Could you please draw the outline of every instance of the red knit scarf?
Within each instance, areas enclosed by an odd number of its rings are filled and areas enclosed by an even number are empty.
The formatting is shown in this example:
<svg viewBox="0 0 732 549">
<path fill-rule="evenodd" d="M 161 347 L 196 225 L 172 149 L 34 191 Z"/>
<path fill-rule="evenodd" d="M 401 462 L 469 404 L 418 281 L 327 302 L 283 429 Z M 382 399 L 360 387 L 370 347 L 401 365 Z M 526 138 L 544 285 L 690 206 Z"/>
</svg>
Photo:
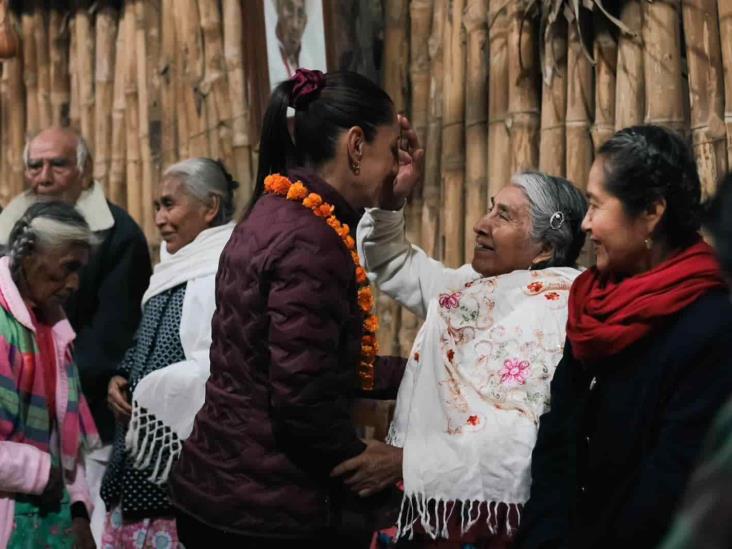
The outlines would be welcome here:
<svg viewBox="0 0 732 549">
<path fill-rule="evenodd" d="M 647 335 L 659 321 L 683 309 L 710 290 L 725 287 L 719 265 L 710 246 L 701 240 L 647 272 L 615 282 L 605 280 L 594 267 L 581 274 L 575 281 L 570 291 L 567 336 L 571 344 L 574 357 L 583 361 L 594 361 L 616 354 Z"/>
</svg>

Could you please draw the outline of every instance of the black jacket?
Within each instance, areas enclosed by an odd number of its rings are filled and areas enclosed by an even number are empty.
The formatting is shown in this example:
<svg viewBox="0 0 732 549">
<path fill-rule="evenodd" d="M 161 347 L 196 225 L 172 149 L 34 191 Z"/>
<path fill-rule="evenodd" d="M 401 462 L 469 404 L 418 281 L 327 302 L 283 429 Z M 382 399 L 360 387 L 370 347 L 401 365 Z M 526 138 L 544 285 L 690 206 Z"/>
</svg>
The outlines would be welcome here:
<svg viewBox="0 0 732 549">
<path fill-rule="evenodd" d="M 141 318 L 141 304 L 142 296 L 148 285 L 151 274 L 151 263 L 146 239 L 138 225 L 124 210 L 108 202 L 115 223 L 111 229 L 95 233 L 102 241 L 82 273 L 78 292 L 67 303 L 66 312 L 77 335 L 74 353 L 82 384 L 82 388 L 103 441 L 111 442 L 114 431 L 114 419 L 107 406 L 107 389 L 108 383 L 132 342 L 132 338 Z"/>
<path fill-rule="evenodd" d="M 669 319 L 648 336 L 620 353 L 598 363 L 582 364 L 573 358 L 569 343 L 555 373 L 551 388 L 551 410 L 541 417 L 537 443 L 533 453 L 531 496 L 523 514 L 517 546 L 525 549 L 552 548 L 654 548 L 667 529 L 686 484 L 705 434 L 715 413 L 732 390 L 732 358 L 729 341 L 732 334 L 732 306 L 726 293 L 715 291 L 707 294 Z"/>
</svg>

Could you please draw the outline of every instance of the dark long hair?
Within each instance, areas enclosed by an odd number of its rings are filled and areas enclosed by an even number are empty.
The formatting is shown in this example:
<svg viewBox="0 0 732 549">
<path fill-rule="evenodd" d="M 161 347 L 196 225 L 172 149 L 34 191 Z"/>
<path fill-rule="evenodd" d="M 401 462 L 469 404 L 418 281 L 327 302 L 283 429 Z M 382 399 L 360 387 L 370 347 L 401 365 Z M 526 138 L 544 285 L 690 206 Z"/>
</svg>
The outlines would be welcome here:
<svg viewBox="0 0 732 549">
<path fill-rule="evenodd" d="M 316 168 L 334 157 L 336 142 L 343 131 L 355 126 L 362 128 L 368 143 L 373 139 L 379 126 L 391 123 L 394 116 L 394 106 L 388 95 L 377 85 L 364 76 L 351 72 L 343 71 L 325 74 L 323 86 L 304 101 L 295 101 L 294 144 L 290 136 L 287 120 L 287 108 L 293 105 L 292 96 L 294 81 L 288 80 L 281 83 L 274 89 L 263 120 L 257 177 L 253 194 L 244 214 L 246 218 L 263 192 L 265 178 L 272 173 L 286 173 L 291 167 L 308 166 Z"/>
<path fill-rule="evenodd" d="M 620 200 L 626 212 L 632 216 L 638 215 L 657 200 L 662 199 L 666 200 L 666 210 L 659 226 L 659 233 L 673 247 L 689 245 L 697 236 L 701 221 L 701 186 L 692 150 L 686 140 L 670 129 L 652 125 L 644 125 L 621 129 L 600 147 L 597 155 L 604 158 L 605 186 L 608 192 Z"/>
</svg>

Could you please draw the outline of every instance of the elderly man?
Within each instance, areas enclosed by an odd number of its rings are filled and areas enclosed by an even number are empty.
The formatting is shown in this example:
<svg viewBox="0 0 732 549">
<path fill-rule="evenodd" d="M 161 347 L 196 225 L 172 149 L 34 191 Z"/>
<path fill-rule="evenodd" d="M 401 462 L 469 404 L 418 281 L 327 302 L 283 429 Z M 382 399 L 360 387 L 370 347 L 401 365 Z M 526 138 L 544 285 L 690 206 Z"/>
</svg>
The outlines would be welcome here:
<svg viewBox="0 0 732 549">
<path fill-rule="evenodd" d="M 75 205 L 99 239 L 100 245 L 82 273 L 79 290 L 66 306 L 67 315 L 77 334 L 74 350 L 84 392 L 105 445 L 110 445 L 114 430 L 114 421 L 106 403 L 108 383 L 131 342 L 141 316 L 141 299 L 151 276 L 151 265 L 147 243 L 141 229 L 125 211 L 106 200 L 102 186 L 91 179 L 91 160 L 85 141 L 71 129 L 51 128 L 42 131 L 28 142 L 24 152 L 25 176 L 29 189 L 14 199 L 0 215 L 0 244 L 6 245 L 13 225 L 33 202 L 44 197 L 62 200 Z M 90 488 L 103 516 L 103 505 L 97 496 L 111 446 L 107 446 L 87 457 L 87 478 Z M 94 524 L 96 516 L 92 519 L 92 529 L 100 529 L 104 524 Z"/>
</svg>

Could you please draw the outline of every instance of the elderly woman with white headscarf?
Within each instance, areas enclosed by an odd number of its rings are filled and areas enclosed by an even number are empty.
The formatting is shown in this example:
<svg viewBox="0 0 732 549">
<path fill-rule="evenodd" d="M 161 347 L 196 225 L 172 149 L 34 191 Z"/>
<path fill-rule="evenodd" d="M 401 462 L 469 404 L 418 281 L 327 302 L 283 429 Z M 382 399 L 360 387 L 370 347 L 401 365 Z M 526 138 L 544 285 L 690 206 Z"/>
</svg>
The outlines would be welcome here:
<svg viewBox="0 0 732 549">
<path fill-rule="evenodd" d="M 574 266 L 585 239 L 580 226 L 587 204 L 581 193 L 567 180 L 535 172 L 519 173 L 492 198 L 490 211 L 475 224 L 475 249 L 472 263 L 450 270 L 406 240 L 404 218 L 397 199 L 408 194 L 409 189 L 397 189 L 385 199 L 383 209 L 367 210 L 358 227 L 359 250 L 370 277 L 385 292 L 425 321 L 416 338 L 399 391 L 395 416 L 386 442 L 403 449 L 401 463 L 396 464 L 403 480 L 404 492 L 396 538 L 419 547 L 438 538 L 437 546 L 460 547 L 463 542 L 492 548 L 509 546 L 519 521 L 521 508 L 529 495 L 531 453 L 536 439 L 539 418 L 549 405 L 549 384 L 563 349 L 569 287 L 579 272 Z M 354 491 L 366 497 L 385 477 L 368 469 L 355 458 L 336 467 L 334 475 L 343 476 Z M 386 546 L 395 541 L 383 535 Z"/>
<path fill-rule="evenodd" d="M 182 441 L 190 434 L 195 414 L 204 402 L 205 383 L 209 374 L 209 349 L 211 342 L 211 320 L 215 307 L 215 279 L 220 255 L 233 230 L 233 192 L 237 185 L 221 163 L 205 158 L 192 158 L 170 166 L 164 173 L 155 202 L 155 221 L 162 238 L 161 261 L 155 268 L 143 300 L 143 317 L 132 345 L 109 385 L 109 404 L 118 421 L 112 458 L 103 482 L 102 495 L 108 511 L 102 543 L 104 547 L 150 546 L 159 547 L 177 547 L 178 540 L 171 506 L 163 484 L 180 450 Z"/>
</svg>

